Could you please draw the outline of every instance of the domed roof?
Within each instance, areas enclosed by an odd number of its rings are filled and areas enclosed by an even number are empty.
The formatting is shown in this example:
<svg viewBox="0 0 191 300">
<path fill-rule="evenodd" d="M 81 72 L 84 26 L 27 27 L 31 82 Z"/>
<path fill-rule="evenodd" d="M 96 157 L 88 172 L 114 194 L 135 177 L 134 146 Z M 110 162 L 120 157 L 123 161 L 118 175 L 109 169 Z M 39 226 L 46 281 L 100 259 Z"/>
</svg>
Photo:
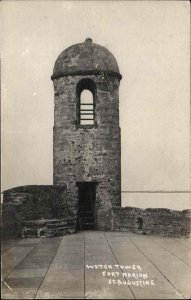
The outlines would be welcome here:
<svg viewBox="0 0 191 300">
<path fill-rule="evenodd" d="M 121 79 L 121 76 L 119 72 L 119 68 L 117 62 L 115 58 L 110 51 L 109 51 L 104 47 L 92 42 L 91 38 L 86 38 L 85 42 L 76 44 L 71 46 L 62 52 L 58 57 L 55 63 L 52 78 L 53 79 L 63 76 L 74 75 L 100 74 L 105 73 L 115 76 Z"/>
</svg>

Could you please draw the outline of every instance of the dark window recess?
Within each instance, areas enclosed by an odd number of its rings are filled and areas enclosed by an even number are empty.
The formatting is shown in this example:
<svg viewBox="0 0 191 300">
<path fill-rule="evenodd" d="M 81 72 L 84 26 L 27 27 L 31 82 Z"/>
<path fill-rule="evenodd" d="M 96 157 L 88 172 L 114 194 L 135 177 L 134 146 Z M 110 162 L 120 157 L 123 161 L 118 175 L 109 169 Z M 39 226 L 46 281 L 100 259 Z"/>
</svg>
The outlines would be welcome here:
<svg viewBox="0 0 191 300">
<path fill-rule="evenodd" d="M 84 126 L 88 125 L 93 126 L 95 125 L 95 89 L 96 91 L 95 85 L 93 81 L 89 79 L 83 79 L 78 83 L 77 88 L 77 123 Z"/>
<path fill-rule="evenodd" d="M 138 229 L 142 229 L 143 225 L 143 221 L 142 218 L 137 218 L 137 222 L 136 222 L 138 226 Z"/>
</svg>

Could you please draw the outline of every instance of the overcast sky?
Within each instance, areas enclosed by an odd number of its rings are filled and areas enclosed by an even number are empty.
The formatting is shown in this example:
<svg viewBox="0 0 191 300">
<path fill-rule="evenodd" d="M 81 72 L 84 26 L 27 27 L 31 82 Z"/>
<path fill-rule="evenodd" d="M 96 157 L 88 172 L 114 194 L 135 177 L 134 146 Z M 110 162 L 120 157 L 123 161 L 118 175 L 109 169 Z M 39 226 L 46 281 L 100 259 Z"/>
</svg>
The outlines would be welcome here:
<svg viewBox="0 0 191 300">
<path fill-rule="evenodd" d="M 189 149 L 190 138 L 189 129 L 190 115 L 189 100 L 189 2 L 183 1 L 81 1 L 1 1 L 2 11 L 2 138 L 2 189 L 28 184 L 52 184 L 53 161 L 52 144 L 53 111 L 54 107 L 53 85 L 50 78 L 57 56 L 70 45 L 84 41 L 86 37 L 91 37 L 94 42 L 104 46 L 112 52 L 118 61 L 120 71 L 123 76 L 120 87 L 120 120 L 122 143 L 122 190 L 190 190 L 189 160 L 190 156 Z"/>
</svg>

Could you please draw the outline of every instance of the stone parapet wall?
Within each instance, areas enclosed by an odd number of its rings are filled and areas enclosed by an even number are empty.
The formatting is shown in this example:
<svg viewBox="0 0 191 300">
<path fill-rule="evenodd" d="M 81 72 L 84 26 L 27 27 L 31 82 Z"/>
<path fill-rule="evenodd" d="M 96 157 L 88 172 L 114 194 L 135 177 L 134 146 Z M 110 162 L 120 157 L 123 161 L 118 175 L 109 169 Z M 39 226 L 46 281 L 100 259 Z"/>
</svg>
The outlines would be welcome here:
<svg viewBox="0 0 191 300">
<path fill-rule="evenodd" d="M 30 232 L 32 222 L 35 221 L 35 224 L 41 224 L 37 222 L 44 220 L 49 220 L 69 218 L 77 218 L 73 215 L 73 211 L 68 205 L 68 199 L 67 188 L 65 184 L 61 186 L 41 185 L 22 186 L 13 188 L 9 190 L 3 192 L 2 217 L 1 227 L 2 229 L 2 236 L 4 239 L 9 238 L 13 236 L 16 237 L 24 235 L 27 236 L 27 232 L 31 233 Z M 55 225 L 55 236 L 59 232 Z M 23 230 L 23 225 L 25 228 L 25 234 L 22 234 Z M 52 229 L 51 233 L 53 236 L 54 229 Z M 38 228 L 41 226 L 34 225 Z M 36 237 L 39 236 L 37 232 Z M 27 226 L 27 222 L 29 222 Z"/>
<path fill-rule="evenodd" d="M 112 230 L 119 231 L 128 231 L 141 234 L 152 235 L 156 235 L 178 237 L 189 237 L 191 230 L 191 210 L 176 211 L 168 209 L 160 208 L 156 208 L 152 209 L 150 208 L 146 209 L 142 209 L 133 207 L 113 207 L 111 212 L 112 218 Z"/>
<path fill-rule="evenodd" d="M 2 205 L 1 214 L 1 239 L 5 240 L 6 239 L 16 238 L 19 237 L 19 225 L 16 218 L 16 209 L 14 205 L 10 204 L 5 204 L 7 205 Z"/>
<path fill-rule="evenodd" d="M 78 203 L 72 201 L 72 195 L 67 191 L 66 184 L 62 186 L 27 186 L 17 187 L 4 192 L 4 201 L 2 205 L 2 220 L 1 224 L 2 228 L 1 233 L 3 239 L 21 237 L 37 237 L 44 236 L 48 237 L 68 234 L 76 231 Z M 161 208 L 150 208 L 144 209 L 133 207 L 129 207 L 111 206 L 110 202 L 106 202 L 104 211 L 102 206 L 98 207 L 96 213 L 96 221 L 97 225 L 96 229 L 100 230 L 123 231 L 132 232 L 140 234 L 179 237 L 190 237 L 191 227 L 191 210 L 178 211 Z"/>
<path fill-rule="evenodd" d="M 16 187 L 6 191 L 3 194 L 3 208 L 5 208 L 7 204 L 12 205 L 16 210 L 17 217 L 21 220 L 32 220 L 44 218 L 44 219 L 64 217 L 68 213 L 67 208 L 67 190 L 66 185 L 63 184 L 62 186 L 40 185 L 36 185 Z"/>
</svg>

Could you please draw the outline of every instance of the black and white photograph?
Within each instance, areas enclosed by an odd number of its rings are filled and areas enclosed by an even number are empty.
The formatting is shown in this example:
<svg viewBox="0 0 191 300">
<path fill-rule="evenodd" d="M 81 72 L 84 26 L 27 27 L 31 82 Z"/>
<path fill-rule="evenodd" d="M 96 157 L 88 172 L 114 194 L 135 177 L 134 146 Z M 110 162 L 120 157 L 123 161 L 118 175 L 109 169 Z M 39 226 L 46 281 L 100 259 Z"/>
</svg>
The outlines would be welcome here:
<svg viewBox="0 0 191 300">
<path fill-rule="evenodd" d="M 1 203 L 1 299 L 191 299 L 191 156 L 190 59 L 190 1 L 168 0 L 137 1 L 129 0 L 87 1 L 41 0 L 2 0 L 1 5 Z"/>
</svg>

